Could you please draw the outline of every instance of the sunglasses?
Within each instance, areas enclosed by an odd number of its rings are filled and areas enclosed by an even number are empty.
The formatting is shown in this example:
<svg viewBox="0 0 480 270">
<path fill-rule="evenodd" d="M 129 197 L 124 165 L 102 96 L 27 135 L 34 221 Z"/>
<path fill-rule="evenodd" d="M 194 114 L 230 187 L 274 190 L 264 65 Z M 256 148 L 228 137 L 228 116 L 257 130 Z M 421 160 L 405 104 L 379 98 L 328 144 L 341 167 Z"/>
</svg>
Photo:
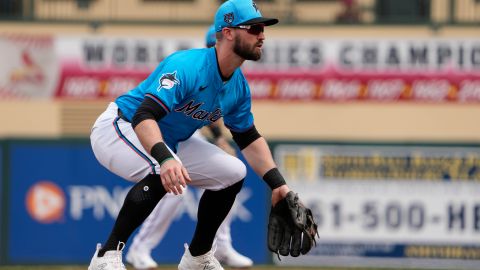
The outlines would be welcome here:
<svg viewBox="0 0 480 270">
<path fill-rule="evenodd" d="M 256 24 L 252 25 L 241 25 L 233 27 L 230 28 L 237 28 L 246 30 L 249 34 L 255 35 L 259 35 L 259 34 L 264 32 L 264 27 L 266 27 L 262 24 Z"/>
</svg>

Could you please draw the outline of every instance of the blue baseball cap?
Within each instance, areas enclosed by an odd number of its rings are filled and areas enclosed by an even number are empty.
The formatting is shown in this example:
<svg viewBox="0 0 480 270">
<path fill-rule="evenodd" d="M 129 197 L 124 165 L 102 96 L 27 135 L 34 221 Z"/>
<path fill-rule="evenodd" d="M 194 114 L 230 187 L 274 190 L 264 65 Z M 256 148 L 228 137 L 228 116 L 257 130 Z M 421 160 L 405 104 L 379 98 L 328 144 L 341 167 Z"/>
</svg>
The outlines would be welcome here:
<svg viewBox="0 0 480 270">
<path fill-rule="evenodd" d="M 215 24 L 215 31 L 220 32 L 223 28 L 228 27 L 233 27 L 243 25 L 263 24 L 267 26 L 272 25 L 278 23 L 278 19 L 274 18 L 267 18 L 263 17 L 256 4 L 251 0 L 228 0 L 221 5 L 216 12 L 214 24 Z"/>
<path fill-rule="evenodd" d="M 215 26 L 213 25 L 211 25 L 206 33 L 205 38 L 205 44 L 207 48 L 215 46 L 216 42 L 216 37 Z"/>
</svg>

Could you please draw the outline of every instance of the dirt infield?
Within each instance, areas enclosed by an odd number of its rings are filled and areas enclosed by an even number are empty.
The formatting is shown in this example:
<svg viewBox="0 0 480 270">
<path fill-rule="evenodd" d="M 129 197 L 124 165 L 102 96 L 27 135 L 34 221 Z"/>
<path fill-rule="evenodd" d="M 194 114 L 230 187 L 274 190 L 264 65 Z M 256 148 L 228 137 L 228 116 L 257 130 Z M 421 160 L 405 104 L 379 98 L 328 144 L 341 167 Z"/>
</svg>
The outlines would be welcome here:
<svg viewBox="0 0 480 270">
<path fill-rule="evenodd" d="M 277 269 L 286 270 L 407 270 L 407 269 L 397 268 L 393 269 L 393 268 L 384 269 L 386 268 L 336 268 L 314 267 L 282 267 L 270 265 L 266 266 L 256 266 L 250 269 L 253 270 L 279 270 Z M 19 266 L 0 266 L 0 270 L 87 270 L 87 265 L 62 265 L 64 266 L 56 265 L 35 266 L 27 265 L 23 265 Z M 159 270 L 177 270 L 177 265 L 169 265 L 156 268 Z M 133 270 L 133 267 L 127 266 L 127 270 Z M 237 270 L 239 269 L 227 268 L 225 270 Z M 410 270 L 415 270 L 417 269 L 407 268 Z M 428 269 L 431 270 L 436 270 L 434 269 Z"/>
</svg>

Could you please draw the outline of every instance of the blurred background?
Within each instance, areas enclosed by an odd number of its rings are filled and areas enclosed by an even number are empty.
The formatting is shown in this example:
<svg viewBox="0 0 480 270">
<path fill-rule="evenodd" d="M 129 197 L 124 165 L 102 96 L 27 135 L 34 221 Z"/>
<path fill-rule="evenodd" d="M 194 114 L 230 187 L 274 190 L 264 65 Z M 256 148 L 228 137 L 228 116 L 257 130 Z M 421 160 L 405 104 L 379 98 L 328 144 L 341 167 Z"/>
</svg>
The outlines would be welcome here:
<svg viewBox="0 0 480 270">
<path fill-rule="evenodd" d="M 460 269 L 480 269 L 480 0 L 256 0 L 264 16 L 280 18 L 279 26 L 267 27 L 263 58 L 259 62 L 245 63 L 242 69 L 251 85 L 256 126 L 270 144 L 275 160 L 291 186 L 314 212 L 319 222 L 320 240 L 317 247 L 304 257 L 279 259 L 266 250 L 267 205 L 269 195 L 265 185 L 250 170 L 231 226 L 234 246 L 258 265 Z M 146 77 L 164 57 L 177 50 L 204 46 L 204 35 L 221 0 L 0 0 L 0 265 L 88 264 L 96 243 L 105 241 L 130 183 L 111 174 L 99 165 L 90 149 L 89 133 L 95 119 L 116 96 L 132 88 Z M 193 231 L 198 196 L 194 191 L 164 240 L 152 255 L 161 264 L 177 264 L 183 252 L 183 242 L 189 242 Z"/>
</svg>

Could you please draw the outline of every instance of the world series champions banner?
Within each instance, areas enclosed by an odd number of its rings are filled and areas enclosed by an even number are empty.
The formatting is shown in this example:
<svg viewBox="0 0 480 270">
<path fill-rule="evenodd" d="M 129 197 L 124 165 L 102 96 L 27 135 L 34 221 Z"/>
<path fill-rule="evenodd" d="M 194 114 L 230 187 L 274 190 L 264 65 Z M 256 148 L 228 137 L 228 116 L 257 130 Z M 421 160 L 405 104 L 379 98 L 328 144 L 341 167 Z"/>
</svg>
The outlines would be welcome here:
<svg viewBox="0 0 480 270">
<path fill-rule="evenodd" d="M 480 102 L 480 39 L 417 39 L 413 40 L 368 38 L 358 39 L 330 39 L 310 38 L 288 39 L 275 38 L 264 42 L 262 58 L 258 62 L 246 61 L 243 68 L 251 87 L 254 99 L 293 100 L 350 101 L 408 101 L 431 102 Z M 74 38 L 69 40 L 59 38 L 58 43 L 60 48 L 64 48 L 60 53 L 63 74 L 57 92 L 58 96 L 72 97 L 115 96 L 134 86 L 148 76 L 149 72 L 166 56 L 175 50 L 202 46 L 201 42 L 192 39 L 166 40 L 152 39 L 134 40 L 118 38 Z"/>
<path fill-rule="evenodd" d="M 280 262 L 274 255 L 275 263 L 282 265 L 392 267 L 406 267 L 440 269 L 477 269 L 480 264 L 480 146 L 416 145 L 392 145 L 330 144 L 278 143 L 273 147 L 275 159 L 280 169 L 289 181 L 289 185 L 312 210 L 318 222 L 320 239 L 317 246 L 308 255 L 297 258 L 284 257 Z"/>
<path fill-rule="evenodd" d="M 263 45 L 263 55 L 259 62 L 246 61 L 242 68 L 251 86 L 253 98 L 263 100 L 295 100 L 341 102 L 359 102 L 363 101 L 390 102 L 408 101 L 421 102 L 480 102 L 480 38 L 419 38 L 415 39 L 385 38 L 331 38 L 311 37 L 281 38 L 268 38 Z M 111 98 L 131 89 L 146 78 L 159 62 L 172 53 L 179 50 L 204 47 L 203 39 L 188 37 L 166 38 L 111 36 L 55 36 L 50 38 L 30 36 L 15 37 L 0 35 L 0 46 L 10 59 L 0 74 L 0 94 L 7 96 L 34 97 L 53 97 L 85 99 L 103 97 Z"/>
</svg>

